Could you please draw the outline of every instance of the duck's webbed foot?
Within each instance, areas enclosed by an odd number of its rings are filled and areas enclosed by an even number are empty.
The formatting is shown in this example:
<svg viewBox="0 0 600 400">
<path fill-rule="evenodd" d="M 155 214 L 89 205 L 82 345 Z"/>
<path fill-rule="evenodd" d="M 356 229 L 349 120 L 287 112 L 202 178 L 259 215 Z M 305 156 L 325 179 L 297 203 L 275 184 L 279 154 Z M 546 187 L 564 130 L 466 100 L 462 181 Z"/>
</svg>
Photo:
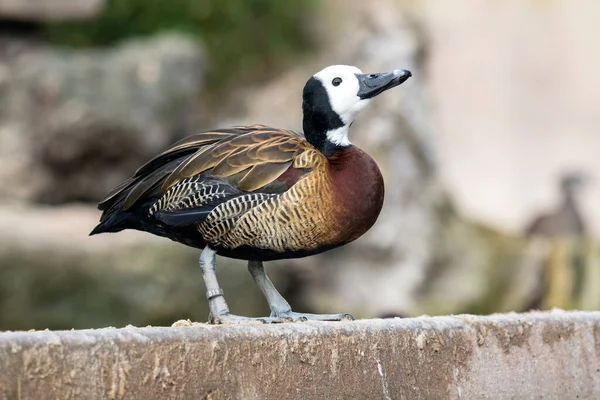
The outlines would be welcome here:
<svg viewBox="0 0 600 400">
<path fill-rule="evenodd" d="M 228 313 L 214 317 L 212 313 L 210 314 L 209 322 L 215 324 L 263 324 L 278 323 L 293 322 L 316 321 L 340 321 L 344 320 L 349 321 L 355 320 L 352 315 L 344 313 L 340 314 L 320 314 L 300 313 L 291 311 L 289 312 L 276 315 L 272 313 L 270 317 L 248 317 L 240 316 Z"/>
<path fill-rule="evenodd" d="M 294 322 L 301 321 L 353 321 L 354 317 L 350 314 L 346 313 L 334 314 L 320 314 L 302 313 L 290 311 L 288 312 L 279 314 L 277 317 L 282 318 L 286 318 Z M 271 317 L 275 317 L 272 313 Z"/>
<path fill-rule="evenodd" d="M 272 322 L 268 320 L 271 318 L 265 318 L 257 317 L 259 318 L 251 317 L 246 317 L 227 313 L 216 316 L 216 317 L 211 313 L 209 317 L 209 322 L 213 324 L 253 324 L 264 324 Z"/>
</svg>

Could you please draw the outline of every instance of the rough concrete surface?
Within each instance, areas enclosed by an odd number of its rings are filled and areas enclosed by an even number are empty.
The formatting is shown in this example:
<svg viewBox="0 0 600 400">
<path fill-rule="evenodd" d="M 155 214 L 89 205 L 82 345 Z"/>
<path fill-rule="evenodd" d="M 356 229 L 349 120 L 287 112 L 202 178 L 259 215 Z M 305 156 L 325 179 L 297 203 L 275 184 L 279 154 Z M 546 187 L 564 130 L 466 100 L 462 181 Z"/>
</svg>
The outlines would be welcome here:
<svg viewBox="0 0 600 400">
<path fill-rule="evenodd" d="M 340 323 L 308 323 L 269 325 L 216 326 L 200 324 L 188 327 L 103 329 L 75 331 L 9 332 L 0 334 L 0 399 L 92 399 L 150 398 L 231 399 L 492 399 L 600 399 L 600 312 L 553 312 L 546 313 L 494 315 L 489 317 L 461 316 L 356 321 Z"/>
</svg>

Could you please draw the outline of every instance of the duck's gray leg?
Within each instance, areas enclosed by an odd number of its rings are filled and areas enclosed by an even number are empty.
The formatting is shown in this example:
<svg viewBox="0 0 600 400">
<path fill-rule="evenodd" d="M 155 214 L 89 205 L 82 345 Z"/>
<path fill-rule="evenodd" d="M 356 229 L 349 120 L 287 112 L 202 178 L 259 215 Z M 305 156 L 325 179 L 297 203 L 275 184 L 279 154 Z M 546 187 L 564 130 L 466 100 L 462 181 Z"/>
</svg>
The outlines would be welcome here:
<svg viewBox="0 0 600 400">
<path fill-rule="evenodd" d="M 273 322 L 268 318 L 253 318 L 234 315 L 230 314 L 228 306 L 224 296 L 223 290 L 219 286 L 216 275 L 216 251 L 207 246 L 201 253 L 199 264 L 207 290 L 206 294 L 208 301 L 210 311 L 209 322 L 214 324 L 227 323 L 247 323 L 251 322 L 258 323 L 262 323 Z"/>
<path fill-rule="evenodd" d="M 344 313 L 340 314 L 314 314 L 293 312 L 290 305 L 276 289 L 264 271 L 263 263 L 260 261 L 249 261 L 248 268 L 255 282 L 267 300 L 271 311 L 271 322 L 299 321 L 314 320 L 326 321 L 353 320 L 354 318 L 349 314 Z"/>
</svg>

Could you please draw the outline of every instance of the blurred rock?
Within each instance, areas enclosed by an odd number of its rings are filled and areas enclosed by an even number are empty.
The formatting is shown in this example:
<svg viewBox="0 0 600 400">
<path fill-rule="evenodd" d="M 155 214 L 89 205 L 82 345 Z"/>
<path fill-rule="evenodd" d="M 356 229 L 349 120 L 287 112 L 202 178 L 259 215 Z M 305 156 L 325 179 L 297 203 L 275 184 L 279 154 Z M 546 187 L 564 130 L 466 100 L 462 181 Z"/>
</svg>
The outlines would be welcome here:
<svg viewBox="0 0 600 400">
<path fill-rule="evenodd" d="M 105 0 L 0 0 L 0 19 L 14 19 L 32 21 L 50 21 L 79 20 L 91 18 L 99 14 L 105 4 Z"/>
<path fill-rule="evenodd" d="M 204 66 L 203 55 L 197 44 L 188 39 L 177 36 L 162 36 L 151 39 L 127 42 L 118 47 L 104 50 L 69 50 L 13 40 L 4 40 L 0 60 L 0 143 L 4 144 L 0 150 L 0 197 L 47 203 L 59 203 L 76 200 L 96 201 L 133 172 L 137 167 L 176 140 L 195 131 L 199 92 L 201 88 Z"/>
</svg>

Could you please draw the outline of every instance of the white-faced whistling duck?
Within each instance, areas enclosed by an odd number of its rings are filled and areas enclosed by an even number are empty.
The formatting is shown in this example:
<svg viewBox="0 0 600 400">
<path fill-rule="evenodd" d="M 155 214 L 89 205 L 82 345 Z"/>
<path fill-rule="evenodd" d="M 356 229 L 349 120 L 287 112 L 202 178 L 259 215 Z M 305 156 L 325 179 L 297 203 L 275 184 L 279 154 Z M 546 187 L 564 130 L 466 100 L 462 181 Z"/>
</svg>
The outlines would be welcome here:
<svg viewBox="0 0 600 400">
<path fill-rule="evenodd" d="M 200 266 L 206 286 L 211 323 L 270 322 L 353 319 L 349 314 L 307 314 L 294 312 L 265 274 L 262 261 L 303 257 L 323 252 L 343 245 L 361 237 L 375 222 L 383 205 L 384 191 L 383 178 L 374 159 L 348 141 L 348 131 L 355 117 L 375 96 L 406 81 L 412 74 L 406 70 L 395 70 L 389 73 L 363 74 L 357 67 L 337 65 L 327 67 L 310 78 L 303 89 L 303 124 L 304 134 L 260 125 L 232 127 L 199 133 L 185 138 L 151 160 L 109 194 L 97 207 L 103 212 L 99 225 L 90 233 L 116 232 L 126 229 L 141 230 L 201 249 Z M 230 314 L 223 292 L 215 278 L 216 254 L 227 257 L 248 260 L 248 268 L 257 285 L 267 299 L 271 312 L 270 317 L 255 319 Z"/>
</svg>

